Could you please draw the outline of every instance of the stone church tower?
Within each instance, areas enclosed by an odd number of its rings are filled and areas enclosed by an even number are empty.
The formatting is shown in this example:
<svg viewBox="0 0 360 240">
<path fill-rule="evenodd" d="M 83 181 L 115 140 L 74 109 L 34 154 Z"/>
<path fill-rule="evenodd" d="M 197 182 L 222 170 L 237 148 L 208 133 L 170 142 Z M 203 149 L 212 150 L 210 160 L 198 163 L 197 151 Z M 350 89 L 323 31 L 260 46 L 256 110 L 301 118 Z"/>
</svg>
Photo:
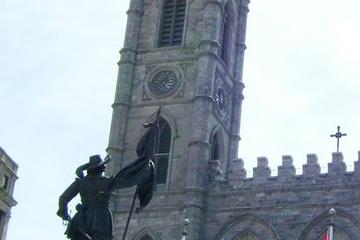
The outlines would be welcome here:
<svg viewBox="0 0 360 240">
<path fill-rule="evenodd" d="M 226 240 L 319 239 L 326 229 L 329 219 L 326 213 L 330 207 L 338 207 L 338 240 L 360 239 L 359 211 L 355 208 L 354 199 L 360 199 L 359 187 L 360 165 L 355 168 L 355 173 L 347 173 L 340 153 L 334 154 L 328 175 L 321 175 L 316 155 L 309 155 L 302 175 L 296 175 L 291 156 L 284 156 L 283 166 L 279 167 L 279 176 L 271 177 L 267 158 L 258 158 L 258 167 L 254 169 L 254 178 L 247 178 L 242 159 L 237 160 L 241 112 L 243 83 L 242 79 L 246 26 L 249 0 L 130 0 L 125 41 L 121 54 L 108 151 L 114 157 L 107 174 L 113 174 L 136 158 L 135 147 L 143 132 L 142 123 L 152 119 L 158 108 L 162 105 L 156 163 L 158 171 L 157 188 L 151 203 L 146 209 L 134 215 L 130 224 L 128 240 L 175 240 L 181 238 L 183 219 L 189 218 L 188 240 Z M 121 239 L 134 191 L 130 189 L 114 193 L 112 204 L 115 226 L 115 240 Z M 331 195 L 323 196 L 324 191 Z M 344 201 L 338 197 L 345 196 Z"/>
</svg>

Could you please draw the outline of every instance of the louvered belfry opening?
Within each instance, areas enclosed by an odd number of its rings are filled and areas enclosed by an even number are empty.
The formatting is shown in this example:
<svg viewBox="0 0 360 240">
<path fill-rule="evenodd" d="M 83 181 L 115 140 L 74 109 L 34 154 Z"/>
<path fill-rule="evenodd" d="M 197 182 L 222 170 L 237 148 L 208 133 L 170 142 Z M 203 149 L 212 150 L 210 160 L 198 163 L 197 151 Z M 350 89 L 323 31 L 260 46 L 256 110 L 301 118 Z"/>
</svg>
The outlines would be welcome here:
<svg viewBox="0 0 360 240">
<path fill-rule="evenodd" d="M 164 2 L 161 22 L 159 36 L 159 47 L 173 46 L 180 45 L 182 43 L 184 27 L 186 11 L 186 0 L 165 0 Z"/>
<path fill-rule="evenodd" d="M 163 118 L 159 118 L 159 135 L 157 143 L 156 152 L 157 179 L 157 183 L 160 184 L 166 183 L 168 170 L 170 153 L 171 143 L 171 130 L 170 126 L 167 121 Z"/>
</svg>

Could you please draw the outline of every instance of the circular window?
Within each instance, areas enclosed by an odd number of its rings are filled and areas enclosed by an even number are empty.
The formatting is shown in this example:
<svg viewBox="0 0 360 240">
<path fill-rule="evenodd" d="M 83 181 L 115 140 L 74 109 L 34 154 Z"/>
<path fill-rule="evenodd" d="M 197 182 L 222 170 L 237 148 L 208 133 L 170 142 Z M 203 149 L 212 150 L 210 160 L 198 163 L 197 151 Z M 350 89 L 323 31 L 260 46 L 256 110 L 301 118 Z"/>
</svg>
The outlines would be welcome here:
<svg viewBox="0 0 360 240">
<path fill-rule="evenodd" d="M 226 94 L 224 90 L 225 89 L 219 88 L 216 89 L 215 94 L 215 101 L 218 108 L 220 112 L 220 113 L 225 114 L 227 110 L 227 99 Z"/>
<path fill-rule="evenodd" d="M 154 94 L 161 97 L 166 96 L 174 92 L 177 88 L 179 84 L 179 80 L 175 73 L 172 71 L 168 70 L 164 70 L 155 74 L 149 82 L 149 90 Z"/>
</svg>

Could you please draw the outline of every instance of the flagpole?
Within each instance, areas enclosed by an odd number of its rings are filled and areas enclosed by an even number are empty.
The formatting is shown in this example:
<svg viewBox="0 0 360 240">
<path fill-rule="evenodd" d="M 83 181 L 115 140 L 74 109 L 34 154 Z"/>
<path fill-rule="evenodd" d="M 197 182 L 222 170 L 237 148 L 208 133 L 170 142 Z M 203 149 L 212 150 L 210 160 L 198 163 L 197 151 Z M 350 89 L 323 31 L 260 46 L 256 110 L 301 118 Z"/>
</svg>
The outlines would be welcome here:
<svg viewBox="0 0 360 240">
<path fill-rule="evenodd" d="M 124 230 L 123 236 L 122 240 L 125 240 L 127 233 L 130 221 L 133 211 L 137 195 L 138 191 L 138 189 L 137 187 L 132 201 L 132 202 L 130 211 L 128 217 L 125 229 Z"/>
<path fill-rule="evenodd" d="M 180 240 L 186 240 L 187 232 L 187 227 L 189 224 L 189 219 L 184 219 L 184 223 L 183 221 L 184 226 L 182 234 L 182 239 Z"/>
<path fill-rule="evenodd" d="M 123 235 L 122 240 L 125 240 L 126 238 L 127 233 L 130 221 L 133 211 L 135 204 L 136 198 L 138 194 L 138 187 L 137 187 L 134 195 L 133 198 L 130 210 L 127 221 L 124 231 Z M 155 142 L 153 152 L 154 150 L 156 154 L 157 148 L 156 150 L 158 138 L 159 126 L 159 118 L 161 111 L 161 106 L 160 106 L 156 114 L 156 118 L 155 121 L 156 127 Z"/>
<path fill-rule="evenodd" d="M 153 153 L 154 159 L 151 160 L 153 160 L 156 167 L 157 169 L 159 157 L 158 150 L 159 138 L 160 124 L 159 120 L 161 112 L 161 105 L 160 105 L 155 117 L 156 128 L 155 137 L 155 142 L 153 150 Z M 155 176 L 155 181 L 157 184 L 157 176 Z"/>
<path fill-rule="evenodd" d="M 336 213 L 335 209 L 333 208 L 332 207 L 329 211 L 330 218 L 329 231 L 329 240 L 334 240 L 334 217 Z"/>
</svg>

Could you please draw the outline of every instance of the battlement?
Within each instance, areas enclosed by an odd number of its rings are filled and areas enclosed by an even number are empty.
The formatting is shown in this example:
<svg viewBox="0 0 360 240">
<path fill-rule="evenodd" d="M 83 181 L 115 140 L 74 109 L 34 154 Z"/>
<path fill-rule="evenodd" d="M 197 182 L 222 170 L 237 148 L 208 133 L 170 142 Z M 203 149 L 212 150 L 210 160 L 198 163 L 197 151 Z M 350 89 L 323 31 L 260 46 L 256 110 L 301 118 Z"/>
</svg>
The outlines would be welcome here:
<svg viewBox="0 0 360 240">
<path fill-rule="evenodd" d="M 360 150 L 358 153 L 358 160 L 354 162 L 354 171 L 347 171 L 342 152 L 332 154 L 332 161 L 328 165 L 328 171 L 325 173 L 321 173 L 321 168 L 318 162 L 318 158 L 316 154 L 308 154 L 306 164 L 304 164 L 302 174 L 297 175 L 292 156 L 288 155 L 284 155 L 282 158 L 282 165 L 278 167 L 278 172 L 277 176 L 271 176 L 271 170 L 269 166 L 269 160 L 265 157 L 258 157 L 257 162 L 257 166 L 253 168 L 253 177 L 247 177 L 247 172 L 244 166 L 244 161 L 241 159 L 237 159 L 233 160 L 226 185 L 230 185 L 235 188 L 258 185 L 267 186 L 273 186 L 280 185 L 284 187 L 289 186 L 299 186 L 311 184 L 325 185 L 332 185 L 345 184 L 350 185 L 360 183 Z"/>
</svg>

